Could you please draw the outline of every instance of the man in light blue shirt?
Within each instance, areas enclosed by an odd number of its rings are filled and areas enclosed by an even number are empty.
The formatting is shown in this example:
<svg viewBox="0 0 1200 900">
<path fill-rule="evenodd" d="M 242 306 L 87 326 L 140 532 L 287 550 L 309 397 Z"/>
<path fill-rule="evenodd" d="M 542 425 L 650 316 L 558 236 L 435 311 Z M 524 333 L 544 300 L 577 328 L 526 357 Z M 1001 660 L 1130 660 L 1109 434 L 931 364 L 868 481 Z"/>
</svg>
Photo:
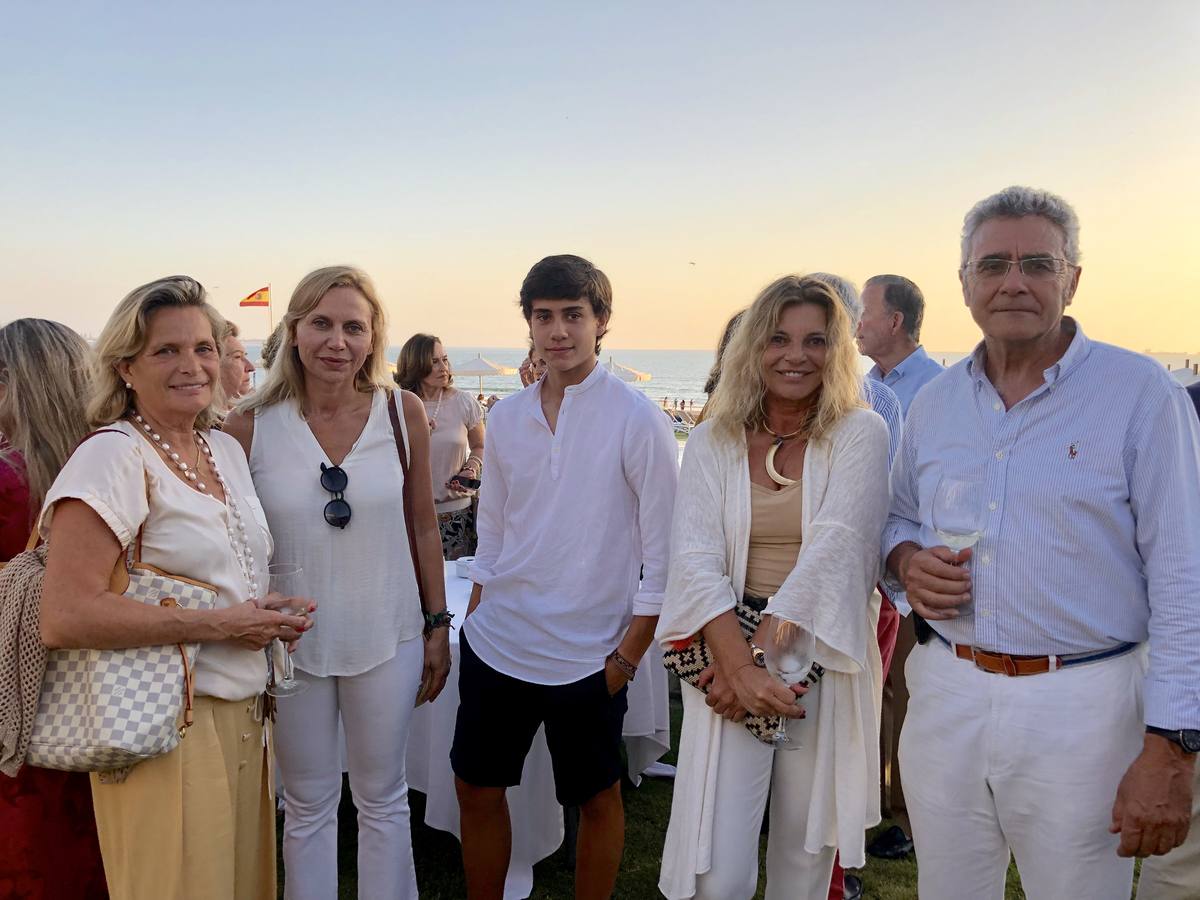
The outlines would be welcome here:
<svg viewBox="0 0 1200 900">
<path fill-rule="evenodd" d="M 984 336 L 974 353 L 925 386 L 911 407 L 892 474 L 893 504 L 882 544 L 890 575 L 906 589 L 909 603 L 935 630 L 907 663 L 910 700 L 899 749 L 924 898 L 1001 897 L 1011 850 L 1027 893 L 1035 897 L 1128 898 L 1135 856 L 1163 855 L 1184 840 L 1190 815 L 1193 772 L 1200 737 L 1200 431 L 1184 389 L 1149 358 L 1089 339 L 1066 311 L 1080 282 L 1078 219 L 1065 200 L 1043 191 L 1013 186 L 978 203 L 964 220 L 960 277 L 967 306 Z M 977 540 L 973 549 L 949 550 L 958 535 Z M 975 502 L 950 503 L 954 492 Z"/>
<path fill-rule="evenodd" d="M 916 394 L 929 381 L 943 371 L 943 367 L 928 356 L 920 343 L 920 332 L 924 311 L 924 297 L 919 287 L 909 279 L 902 276 L 886 274 L 867 279 L 862 292 L 862 315 L 858 325 L 857 336 L 860 352 L 876 363 L 867 376 L 887 385 L 895 392 L 906 416 Z"/>
</svg>

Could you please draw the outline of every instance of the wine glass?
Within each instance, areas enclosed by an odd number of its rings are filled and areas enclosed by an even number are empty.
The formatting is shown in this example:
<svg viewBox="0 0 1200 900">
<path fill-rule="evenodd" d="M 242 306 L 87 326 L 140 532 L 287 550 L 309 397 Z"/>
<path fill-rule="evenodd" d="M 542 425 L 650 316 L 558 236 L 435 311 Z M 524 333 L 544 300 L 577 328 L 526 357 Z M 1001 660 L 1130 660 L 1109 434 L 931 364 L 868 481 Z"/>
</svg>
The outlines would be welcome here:
<svg viewBox="0 0 1200 900">
<path fill-rule="evenodd" d="M 296 679 L 291 655 L 280 639 L 274 639 L 266 649 L 271 676 L 265 692 L 276 697 L 294 696 L 308 690 L 307 682 Z M 299 580 L 304 570 L 298 565 L 283 563 L 276 563 L 268 566 L 269 592 L 277 593 L 290 598 L 298 596 L 303 590 Z M 274 675 L 274 662 L 276 649 L 282 650 L 282 678 L 275 680 Z M 297 607 L 283 608 L 279 611 L 291 614 L 302 614 L 306 607 L 302 604 Z"/>
<path fill-rule="evenodd" d="M 803 682 L 809 674 L 815 661 L 816 640 L 814 634 L 786 620 L 776 618 L 773 625 L 767 629 L 766 641 L 763 649 L 766 656 L 768 670 L 789 686 Z M 799 749 L 802 745 L 799 739 L 793 740 L 787 733 L 788 718 L 781 717 L 772 739 L 776 749 Z M 796 697 L 794 702 L 799 702 L 801 697 Z"/>
<path fill-rule="evenodd" d="M 944 476 L 939 479 L 934 495 L 932 509 L 932 522 L 935 533 L 945 546 L 957 552 L 974 546 L 980 538 L 984 523 L 984 486 L 982 480 L 955 478 Z M 973 611 L 973 600 L 958 607 L 959 615 L 970 615 Z M 970 572 L 969 560 L 960 564 Z"/>
</svg>

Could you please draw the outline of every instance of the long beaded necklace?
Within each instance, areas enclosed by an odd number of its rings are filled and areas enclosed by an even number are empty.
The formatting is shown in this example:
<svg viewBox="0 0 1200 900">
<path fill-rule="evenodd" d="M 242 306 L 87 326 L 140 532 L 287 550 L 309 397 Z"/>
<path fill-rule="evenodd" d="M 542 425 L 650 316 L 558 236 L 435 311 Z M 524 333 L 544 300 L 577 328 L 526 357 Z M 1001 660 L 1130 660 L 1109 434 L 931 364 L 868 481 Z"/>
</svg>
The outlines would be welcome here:
<svg viewBox="0 0 1200 900">
<path fill-rule="evenodd" d="M 437 421 L 446 392 L 446 388 L 442 388 L 440 392 L 429 423 L 430 431 L 432 432 L 436 429 Z"/>
<path fill-rule="evenodd" d="M 250 597 L 258 597 L 260 592 L 254 573 L 256 569 L 254 553 L 251 548 L 245 522 L 237 500 L 219 469 L 207 439 L 198 431 L 193 431 L 193 437 L 198 449 L 197 460 L 202 453 L 225 497 L 225 503 L 231 515 L 226 517 L 226 529 L 231 548 L 237 560 Z M 189 466 L 181 457 L 141 415 L 135 412 L 132 417 L 152 441 L 185 476 L 190 484 L 201 493 L 216 499 L 205 483 L 199 480 L 198 465 Z"/>
</svg>

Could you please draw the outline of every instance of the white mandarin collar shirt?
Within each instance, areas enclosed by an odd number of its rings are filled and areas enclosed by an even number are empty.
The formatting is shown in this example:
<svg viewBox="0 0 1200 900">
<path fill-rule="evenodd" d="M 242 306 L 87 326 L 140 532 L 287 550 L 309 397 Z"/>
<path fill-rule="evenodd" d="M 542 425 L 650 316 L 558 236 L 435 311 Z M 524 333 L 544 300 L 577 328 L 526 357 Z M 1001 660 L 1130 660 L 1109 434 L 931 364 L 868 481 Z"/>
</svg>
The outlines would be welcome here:
<svg viewBox="0 0 1200 900">
<path fill-rule="evenodd" d="M 582 383 L 567 388 L 552 432 L 541 408 L 542 380 L 496 404 L 490 414 L 477 528 L 480 539 L 470 578 L 484 587 L 480 605 L 463 626 L 473 651 L 492 668 L 523 681 L 565 685 L 598 671 L 626 632 L 633 615 L 658 616 L 665 587 L 671 522 L 677 476 L 677 444 L 667 417 L 651 401 L 597 364 Z"/>
</svg>

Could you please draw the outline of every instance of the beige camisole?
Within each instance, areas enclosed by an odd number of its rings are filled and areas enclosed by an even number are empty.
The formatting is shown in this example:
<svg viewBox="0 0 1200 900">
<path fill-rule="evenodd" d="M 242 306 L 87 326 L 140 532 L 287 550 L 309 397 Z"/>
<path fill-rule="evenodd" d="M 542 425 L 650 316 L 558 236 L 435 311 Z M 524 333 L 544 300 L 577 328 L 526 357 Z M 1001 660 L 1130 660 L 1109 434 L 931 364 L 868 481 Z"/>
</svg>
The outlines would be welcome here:
<svg viewBox="0 0 1200 900">
<path fill-rule="evenodd" d="M 765 598 L 774 594 L 795 566 L 802 541 L 801 524 L 802 482 L 798 481 L 777 491 L 751 482 L 751 527 L 745 590 L 747 595 Z"/>
</svg>

